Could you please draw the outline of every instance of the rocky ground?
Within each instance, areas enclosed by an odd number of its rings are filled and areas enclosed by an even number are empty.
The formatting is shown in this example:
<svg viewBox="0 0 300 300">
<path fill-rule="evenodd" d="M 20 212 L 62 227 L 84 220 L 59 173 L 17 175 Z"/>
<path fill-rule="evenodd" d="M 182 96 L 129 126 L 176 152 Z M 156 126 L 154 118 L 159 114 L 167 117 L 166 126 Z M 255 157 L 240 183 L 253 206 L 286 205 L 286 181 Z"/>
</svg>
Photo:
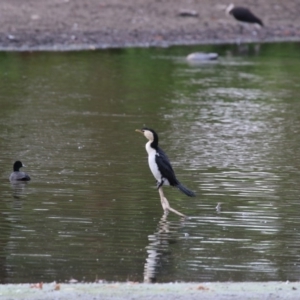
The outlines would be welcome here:
<svg viewBox="0 0 300 300">
<path fill-rule="evenodd" d="M 153 45 L 164 46 L 179 44 L 228 43 L 238 40 L 253 41 L 300 40 L 300 0 L 253 0 L 235 1 L 235 5 L 242 5 L 249 8 L 262 19 L 266 26 L 260 30 L 246 29 L 241 35 L 240 27 L 232 17 L 225 14 L 224 9 L 230 3 L 220 0 L 81 0 L 0 0 L 0 49 L 50 49 L 79 49 Z M 193 16 L 182 16 L 182 12 L 191 12 Z"/>
</svg>

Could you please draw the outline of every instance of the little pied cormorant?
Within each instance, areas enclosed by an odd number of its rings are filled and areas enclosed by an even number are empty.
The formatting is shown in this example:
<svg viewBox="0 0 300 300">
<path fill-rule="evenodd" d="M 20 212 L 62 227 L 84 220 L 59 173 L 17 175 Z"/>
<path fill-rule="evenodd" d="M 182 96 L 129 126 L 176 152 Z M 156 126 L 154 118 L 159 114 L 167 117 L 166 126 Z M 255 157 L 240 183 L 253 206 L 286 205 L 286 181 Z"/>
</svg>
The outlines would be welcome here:
<svg viewBox="0 0 300 300">
<path fill-rule="evenodd" d="M 158 136 L 156 132 L 152 129 L 144 128 L 140 130 L 137 129 L 136 131 L 141 133 L 149 140 L 146 144 L 146 150 L 148 154 L 148 161 L 150 169 L 153 175 L 157 181 L 157 187 L 158 189 L 164 185 L 170 185 L 175 187 L 185 194 L 190 197 L 194 197 L 196 195 L 191 191 L 181 184 L 176 177 L 173 169 L 167 156 L 163 150 L 158 146 Z"/>
<path fill-rule="evenodd" d="M 226 11 L 229 15 L 230 14 L 237 20 L 244 23 L 248 23 L 257 24 L 262 27 L 264 26 L 263 22 L 251 12 L 248 8 L 242 7 L 235 7 L 234 4 L 230 4 L 226 9 Z"/>
<path fill-rule="evenodd" d="M 30 181 L 31 179 L 29 175 L 27 173 L 19 171 L 21 167 L 23 167 L 24 166 L 21 161 L 16 161 L 13 166 L 13 171 L 10 176 L 10 181 Z"/>
</svg>

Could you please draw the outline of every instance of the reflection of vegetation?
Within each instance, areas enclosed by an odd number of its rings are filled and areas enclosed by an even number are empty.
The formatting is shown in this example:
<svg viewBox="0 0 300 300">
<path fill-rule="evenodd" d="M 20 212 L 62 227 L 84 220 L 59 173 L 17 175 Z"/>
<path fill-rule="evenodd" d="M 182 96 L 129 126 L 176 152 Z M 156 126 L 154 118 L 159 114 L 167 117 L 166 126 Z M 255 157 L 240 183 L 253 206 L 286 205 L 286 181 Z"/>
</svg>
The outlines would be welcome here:
<svg viewBox="0 0 300 300">
<path fill-rule="evenodd" d="M 11 229 L 10 223 L 8 219 L 9 218 L 7 213 L 8 211 L 6 204 L 2 196 L 2 201 L 0 201 L 0 209 L 1 213 L 0 216 L 0 226 L 1 230 L 0 235 L 0 283 L 2 284 L 7 283 L 7 269 L 8 269 L 6 256 L 5 255 L 5 250 L 7 247 L 9 241 L 9 237 Z"/>
</svg>

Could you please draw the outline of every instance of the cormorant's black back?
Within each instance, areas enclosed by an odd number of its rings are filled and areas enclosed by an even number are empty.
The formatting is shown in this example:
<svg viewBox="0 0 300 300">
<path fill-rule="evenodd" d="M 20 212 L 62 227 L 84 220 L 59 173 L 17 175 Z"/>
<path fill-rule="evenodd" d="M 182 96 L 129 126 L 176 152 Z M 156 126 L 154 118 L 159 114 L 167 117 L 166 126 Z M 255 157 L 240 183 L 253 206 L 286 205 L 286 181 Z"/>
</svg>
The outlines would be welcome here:
<svg viewBox="0 0 300 300">
<path fill-rule="evenodd" d="M 155 160 L 158 166 L 158 168 L 164 178 L 168 179 L 169 182 L 171 186 L 175 186 L 179 183 L 177 179 L 176 178 L 175 173 L 166 154 L 165 153 L 160 147 L 157 147 L 156 152 L 157 150 L 157 153 L 155 157 Z"/>
<path fill-rule="evenodd" d="M 230 12 L 233 16 L 233 17 L 239 21 L 250 23 L 256 23 L 262 25 L 260 26 L 264 26 L 262 21 L 252 13 L 249 9 L 242 7 L 234 7 Z"/>
</svg>

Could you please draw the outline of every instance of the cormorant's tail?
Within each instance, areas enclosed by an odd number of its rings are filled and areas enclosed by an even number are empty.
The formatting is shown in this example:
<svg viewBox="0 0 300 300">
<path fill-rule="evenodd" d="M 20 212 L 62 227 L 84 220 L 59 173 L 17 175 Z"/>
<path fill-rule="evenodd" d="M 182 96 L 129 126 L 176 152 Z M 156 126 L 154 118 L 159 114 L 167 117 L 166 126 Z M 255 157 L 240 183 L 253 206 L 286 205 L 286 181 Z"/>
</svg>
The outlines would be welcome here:
<svg viewBox="0 0 300 300">
<path fill-rule="evenodd" d="M 196 196 L 194 192 L 188 189 L 180 183 L 179 182 L 176 186 L 179 190 L 185 194 L 190 197 L 192 197 Z"/>
</svg>

